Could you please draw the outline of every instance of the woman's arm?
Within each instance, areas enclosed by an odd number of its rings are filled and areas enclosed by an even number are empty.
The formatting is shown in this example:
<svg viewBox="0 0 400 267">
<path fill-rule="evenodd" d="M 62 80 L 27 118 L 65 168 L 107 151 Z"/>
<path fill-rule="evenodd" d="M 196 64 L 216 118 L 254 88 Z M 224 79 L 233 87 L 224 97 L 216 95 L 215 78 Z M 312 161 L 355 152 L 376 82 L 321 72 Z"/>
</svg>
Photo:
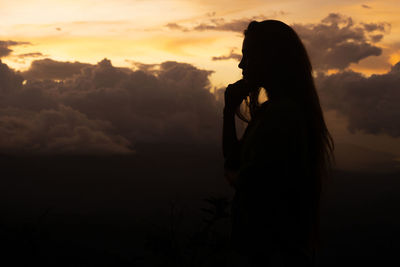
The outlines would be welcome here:
<svg viewBox="0 0 400 267">
<path fill-rule="evenodd" d="M 239 142 L 236 133 L 235 116 L 235 112 L 239 107 L 245 97 L 248 95 L 249 91 L 247 86 L 243 80 L 240 80 L 232 84 L 229 84 L 225 91 L 224 96 L 225 104 L 223 112 L 223 145 L 222 143 L 223 151 L 223 155 L 226 160 L 237 148 Z"/>
<path fill-rule="evenodd" d="M 235 111 L 229 108 L 225 107 L 224 106 L 223 117 L 223 143 L 222 141 L 223 155 L 225 159 L 227 159 L 237 147 L 239 142 L 237 136 L 236 132 L 235 115 Z"/>
<path fill-rule="evenodd" d="M 239 155 L 234 155 L 239 153 L 239 143 L 236 132 L 235 117 L 235 112 L 224 107 L 223 118 L 223 141 L 222 145 L 223 149 L 223 155 L 225 160 L 224 169 L 224 176 L 225 178 L 231 186 L 235 186 L 239 171 L 238 170 L 239 166 L 233 166 L 238 164 L 237 159 Z"/>
<path fill-rule="evenodd" d="M 233 186 L 235 186 L 235 181 L 237 180 L 239 167 L 240 145 L 240 142 L 237 137 L 235 121 L 235 111 L 240 105 L 243 100 L 248 94 L 248 90 L 244 84 L 243 80 L 240 80 L 235 83 L 228 86 L 224 94 L 225 98 L 225 106 L 223 112 L 223 128 L 222 145 L 224 160 L 224 175 L 228 182 Z"/>
</svg>

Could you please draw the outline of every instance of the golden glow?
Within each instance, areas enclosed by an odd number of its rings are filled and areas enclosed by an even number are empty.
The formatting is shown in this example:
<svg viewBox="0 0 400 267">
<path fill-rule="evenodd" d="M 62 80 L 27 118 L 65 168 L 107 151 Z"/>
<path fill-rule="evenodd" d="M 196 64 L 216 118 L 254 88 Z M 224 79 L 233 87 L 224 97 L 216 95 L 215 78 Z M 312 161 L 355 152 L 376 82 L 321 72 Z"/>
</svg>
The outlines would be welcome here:
<svg viewBox="0 0 400 267">
<path fill-rule="evenodd" d="M 390 56 L 389 62 L 393 65 L 397 64 L 396 63 L 400 62 L 400 49 L 399 52 L 395 53 Z"/>
<path fill-rule="evenodd" d="M 377 1 L 345 0 L 328 1 L 312 0 L 279 0 L 274 1 L 252 0 L 223 1 L 205 0 L 195 0 L 191 1 L 175 0 L 168 1 L 160 0 L 62 0 L 58 1 L 46 0 L 19 0 L 0 3 L 0 16 L 2 20 L 0 27 L 0 40 L 30 41 L 32 45 L 12 46 L 13 53 L 2 60 L 16 69 L 27 69 L 31 61 L 40 57 L 31 57 L 21 58 L 17 55 L 32 53 L 41 53 L 45 56 L 56 60 L 77 61 L 95 63 L 106 57 L 112 60 L 115 66 L 129 66 L 126 60 L 132 60 L 147 63 L 159 63 L 166 60 L 187 62 L 204 69 L 215 70 L 210 79 L 214 86 L 222 87 L 241 78 L 237 60 L 211 61 L 212 56 L 226 55 L 233 49 L 240 51 L 242 37 L 240 33 L 207 31 L 203 32 L 171 30 L 164 26 L 168 23 L 178 23 L 188 26 L 192 26 L 215 19 L 223 18 L 227 21 L 258 16 L 283 20 L 288 23 L 316 23 L 330 13 L 339 11 L 343 15 L 351 16 L 355 22 L 388 22 L 392 25 L 390 34 L 386 34 L 384 38 L 385 49 L 391 48 L 380 57 L 371 57 L 356 64 L 352 64 L 350 68 L 368 75 L 375 73 L 383 73 L 400 60 L 400 51 L 390 47 L 400 43 L 400 20 L 398 16 L 400 9 L 400 1 L 396 0 Z M 362 4 L 366 4 L 371 8 L 363 8 Z"/>
</svg>

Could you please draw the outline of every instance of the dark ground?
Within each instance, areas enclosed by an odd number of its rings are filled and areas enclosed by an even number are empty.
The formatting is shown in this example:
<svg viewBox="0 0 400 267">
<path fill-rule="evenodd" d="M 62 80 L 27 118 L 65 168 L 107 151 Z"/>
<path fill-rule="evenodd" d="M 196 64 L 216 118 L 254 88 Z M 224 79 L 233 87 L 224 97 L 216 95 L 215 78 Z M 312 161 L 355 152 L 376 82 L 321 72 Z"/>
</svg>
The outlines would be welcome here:
<svg viewBox="0 0 400 267">
<path fill-rule="evenodd" d="M 205 146 L 193 146 L 184 148 L 180 146 L 138 145 L 136 155 L 124 156 L 0 156 L 1 171 L 0 192 L 0 266 L 212 266 L 223 266 L 227 256 L 227 242 L 230 229 L 228 213 L 233 191 L 223 179 L 222 158 L 219 147 Z M 400 201 L 400 172 L 374 173 L 351 172 L 336 170 L 323 198 L 321 220 L 321 248 L 317 255 L 318 266 L 399 266 L 398 252 L 400 248 L 400 216 L 398 212 Z"/>
</svg>

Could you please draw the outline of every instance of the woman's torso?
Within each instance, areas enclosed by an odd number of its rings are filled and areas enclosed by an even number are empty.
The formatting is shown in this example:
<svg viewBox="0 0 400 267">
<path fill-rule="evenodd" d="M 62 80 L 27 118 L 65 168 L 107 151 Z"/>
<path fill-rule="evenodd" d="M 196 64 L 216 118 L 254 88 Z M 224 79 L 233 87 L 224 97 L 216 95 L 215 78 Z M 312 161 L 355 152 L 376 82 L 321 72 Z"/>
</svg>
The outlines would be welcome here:
<svg viewBox="0 0 400 267">
<path fill-rule="evenodd" d="M 311 221 L 311 212 L 308 198 L 310 194 L 310 182 L 308 161 L 307 148 L 308 144 L 305 123 L 302 119 L 299 108 L 295 103 L 288 101 L 281 102 L 265 102 L 261 107 L 255 118 L 250 122 L 240 142 L 240 157 L 239 180 L 234 200 L 233 211 L 233 236 L 236 246 L 252 251 L 258 250 L 266 252 L 276 255 L 278 250 L 283 255 L 289 251 L 294 255 L 307 258 L 310 256 L 309 234 Z"/>
</svg>

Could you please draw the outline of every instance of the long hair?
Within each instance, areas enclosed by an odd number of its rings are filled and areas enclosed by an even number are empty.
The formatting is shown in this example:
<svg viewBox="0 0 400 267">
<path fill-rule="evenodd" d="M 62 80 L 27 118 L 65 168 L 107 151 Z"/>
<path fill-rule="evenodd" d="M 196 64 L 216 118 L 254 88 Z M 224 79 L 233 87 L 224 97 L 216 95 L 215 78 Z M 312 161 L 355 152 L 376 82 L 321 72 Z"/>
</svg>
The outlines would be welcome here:
<svg viewBox="0 0 400 267">
<path fill-rule="evenodd" d="M 328 177 L 334 160 L 333 152 L 334 148 L 334 143 L 325 123 L 319 99 L 312 74 L 312 66 L 306 50 L 300 39 L 294 30 L 283 22 L 272 20 L 261 21 L 263 22 L 252 21 L 244 32 L 245 38 L 251 41 L 250 50 L 254 50 L 261 65 L 259 69 L 269 76 L 267 79 L 279 87 L 277 91 L 273 91 L 272 88 L 265 88 L 267 92 L 268 98 L 273 99 L 274 95 L 280 94 L 286 97 L 294 97 L 296 102 L 303 108 L 306 120 L 309 144 L 312 179 L 313 205 L 312 209 L 313 223 L 313 228 L 311 231 L 311 240 L 316 247 L 318 245 L 319 217 L 319 207 L 321 191 L 324 178 Z M 246 118 L 239 108 L 236 113 L 241 120 L 249 122 L 257 113 L 260 106 L 259 97 L 262 88 L 260 87 L 250 91 L 249 95 L 245 100 L 246 107 L 250 114 L 250 119 Z"/>
</svg>

